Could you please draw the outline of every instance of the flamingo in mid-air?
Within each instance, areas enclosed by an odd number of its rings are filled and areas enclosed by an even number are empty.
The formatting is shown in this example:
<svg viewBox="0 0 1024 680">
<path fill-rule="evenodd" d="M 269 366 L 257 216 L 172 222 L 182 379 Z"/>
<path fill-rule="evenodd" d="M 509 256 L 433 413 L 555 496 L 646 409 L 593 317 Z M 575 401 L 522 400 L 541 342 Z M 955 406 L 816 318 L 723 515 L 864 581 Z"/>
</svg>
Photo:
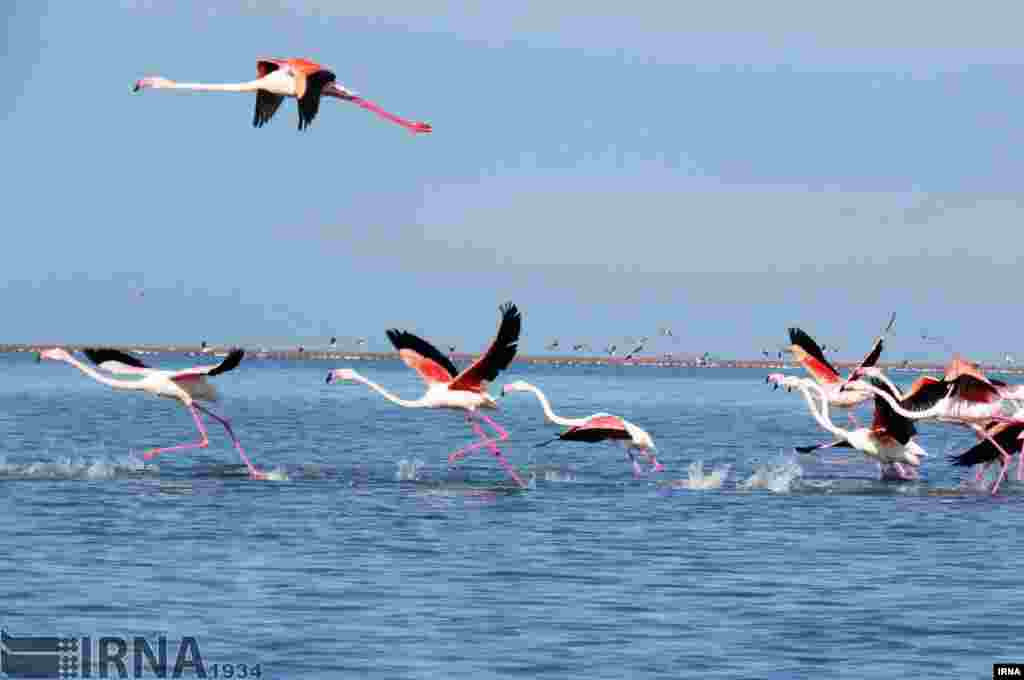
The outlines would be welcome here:
<svg viewBox="0 0 1024 680">
<path fill-rule="evenodd" d="M 871 394 L 845 389 L 851 378 L 843 380 L 838 372 L 826 358 L 820 346 L 804 331 L 796 327 L 788 329 L 791 343 L 789 349 L 796 361 L 802 365 L 820 387 L 832 406 L 839 408 L 848 408 L 853 407 L 871 398 Z M 893 313 L 888 324 L 881 335 L 876 339 L 871 349 L 851 375 L 859 368 L 875 366 L 883 351 L 885 338 L 895 322 L 895 313 Z M 782 378 L 780 374 L 771 374 L 768 381 L 773 383 L 773 378 Z"/>
<path fill-rule="evenodd" d="M 495 442 L 507 440 L 509 434 L 489 417 L 481 413 L 479 409 L 497 409 L 497 402 L 487 391 L 487 382 L 494 380 L 501 371 L 508 367 L 515 355 L 521 330 L 521 315 L 514 304 L 506 303 L 499 308 L 502 316 L 496 337 L 486 352 L 471 365 L 460 373 L 450 359 L 428 342 L 408 332 L 395 329 L 388 330 L 387 335 L 405 364 L 417 372 L 427 385 L 427 390 L 423 397 L 413 400 L 402 399 L 349 368 L 335 369 L 327 373 L 326 382 L 345 381 L 359 382 L 376 391 L 393 403 L 408 408 L 443 408 L 465 411 L 468 424 L 481 439 L 474 444 L 452 453 L 448 462 L 454 462 L 471 450 L 488 447 L 512 479 L 522 488 L 528 486 L 503 455 Z M 489 438 L 475 418 L 480 418 L 497 433 L 497 440 Z"/>
<path fill-rule="evenodd" d="M 272 58 L 262 58 L 257 61 L 257 79 L 240 83 L 211 84 L 203 83 L 181 83 L 158 76 L 145 77 L 135 83 L 133 91 L 145 89 L 175 89 L 201 91 L 242 92 L 255 92 L 257 96 L 253 121 L 253 127 L 261 127 L 273 117 L 285 97 L 294 97 L 298 104 L 298 129 L 302 130 L 310 125 L 318 112 L 322 95 L 351 102 L 405 128 L 413 133 L 428 133 L 433 130 L 430 124 L 417 121 L 409 121 L 385 110 L 335 82 L 336 75 L 326 67 L 311 61 L 299 58 L 282 59 Z"/>
<path fill-rule="evenodd" d="M 580 441 L 590 443 L 613 440 L 625 442 L 628 457 L 632 464 L 635 475 L 639 476 L 642 472 L 633 452 L 634 448 L 653 464 L 652 472 L 659 472 L 665 468 L 656 458 L 654 452 L 656 448 L 650 435 L 644 430 L 620 417 L 604 413 L 599 413 L 579 418 L 571 418 L 561 417 L 554 413 L 546 395 L 537 387 L 524 381 L 514 381 L 503 386 L 501 392 L 502 397 L 508 392 L 531 392 L 537 397 L 549 422 L 570 428 L 553 439 L 538 445 L 543 446 L 555 440 L 570 441 Z"/>
<path fill-rule="evenodd" d="M 813 380 L 791 376 L 787 376 L 776 384 L 790 390 L 795 388 L 800 390 L 809 407 L 812 415 L 822 428 L 836 436 L 838 441 L 833 444 L 798 448 L 802 453 L 833 446 L 855 448 L 885 466 L 892 465 L 903 479 L 913 479 L 916 475 L 907 474 L 902 465 L 909 465 L 916 469 L 927 454 L 913 439 L 916 434 L 916 429 L 910 420 L 897 414 L 887 403 L 876 396 L 873 422 L 870 427 L 861 427 L 851 430 L 838 427 L 831 421 L 829 413 L 830 402 L 824 389 Z M 822 403 L 819 408 L 811 392 L 816 393 Z"/>
<path fill-rule="evenodd" d="M 217 391 L 207 378 L 219 375 L 238 367 L 244 355 L 243 349 L 232 350 L 221 363 L 178 370 L 161 370 L 150 368 L 134 356 L 112 349 L 84 349 L 83 353 L 100 369 L 111 375 L 106 375 L 79 361 L 63 348 L 41 351 L 36 358 L 67 362 L 95 380 L 117 390 L 142 391 L 152 395 L 180 401 L 192 415 L 201 437 L 199 442 L 175 446 L 149 449 L 143 455 L 147 461 L 162 453 L 208 447 L 208 435 L 199 414 L 203 412 L 223 425 L 253 479 L 269 479 L 268 474 L 254 466 L 244 451 L 228 420 L 201 405 L 199 401 L 217 401 Z"/>
</svg>

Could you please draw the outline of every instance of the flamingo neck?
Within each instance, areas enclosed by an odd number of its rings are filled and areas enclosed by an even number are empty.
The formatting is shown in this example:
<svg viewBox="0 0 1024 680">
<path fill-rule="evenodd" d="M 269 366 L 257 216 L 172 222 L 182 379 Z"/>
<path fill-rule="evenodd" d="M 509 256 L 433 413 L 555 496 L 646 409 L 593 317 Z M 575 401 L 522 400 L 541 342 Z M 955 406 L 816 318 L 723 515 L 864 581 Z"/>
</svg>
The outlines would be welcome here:
<svg viewBox="0 0 1024 680">
<path fill-rule="evenodd" d="M 874 375 L 878 379 L 888 387 L 897 398 L 903 398 L 903 391 L 883 373 L 880 372 Z"/>
<path fill-rule="evenodd" d="M 220 84 L 202 83 L 180 83 L 172 81 L 170 84 L 159 86 L 170 89 L 176 89 L 200 91 L 250 92 L 258 90 L 259 86 L 257 82 L 253 81 L 242 83 L 224 83 Z"/>
<path fill-rule="evenodd" d="M 84 364 L 73 357 L 70 357 L 64 360 L 98 382 L 106 385 L 114 389 L 127 390 L 139 390 L 144 389 L 142 381 L 129 381 L 113 379 L 100 373 L 89 366 Z"/>
<path fill-rule="evenodd" d="M 889 393 L 874 386 L 869 383 L 864 383 L 863 385 L 859 385 L 857 389 L 862 389 L 882 398 L 892 407 L 895 413 L 908 419 L 915 420 L 927 419 L 941 416 L 945 414 L 948 396 L 940 400 L 932 407 L 928 409 L 920 411 L 911 411 L 904 408 L 897 399 Z"/>
<path fill-rule="evenodd" d="M 828 401 L 825 394 L 817 384 L 801 381 L 797 386 L 806 400 L 812 415 L 822 428 L 831 433 L 844 439 L 848 438 L 849 432 L 835 425 L 830 418 Z M 820 412 L 811 393 L 811 388 L 818 392 L 821 402 L 821 407 Z"/>
<path fill-rule="evenodd" d="M 405 400 L 390 392 L 381 386 L 366 378 L 361 375 L 355 374 L 354 379 L 379 393 L 387 400 L 400 406 L 408 408 L 423 408 L 427 406 L 424 399 L 412 400 Z"/>
<path fill-rule="evenodd" d="M 548 400 L 542 391 L 534 385 L 526 385 L 525 389 L 533 393 L 539 401 L 544 412 L 545 416 L 548 421 L 561 426 L 569 426 L 569 427 L 581 425 L 585 423 L 586 419 L 572 419 L 561 417 L 554 413 Z"/>
</svg>

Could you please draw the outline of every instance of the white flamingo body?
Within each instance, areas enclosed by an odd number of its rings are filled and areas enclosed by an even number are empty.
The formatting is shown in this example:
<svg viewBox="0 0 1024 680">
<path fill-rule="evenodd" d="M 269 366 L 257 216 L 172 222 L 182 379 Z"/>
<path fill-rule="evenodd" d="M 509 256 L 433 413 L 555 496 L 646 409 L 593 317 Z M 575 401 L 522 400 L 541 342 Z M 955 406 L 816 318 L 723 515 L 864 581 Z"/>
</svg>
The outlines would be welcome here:
<svg viewBox="0 0 1024 680">
<path fill-rule="evenodd" d="M 403 399 L 349 368 L 336 369 L 329 372 L 326 379 L 327 384 L 337 381 L 352 381 L 361 383 L 372 389 L 394 404 L 407 408 L 425 408 L 459 410 L 465 412 L 471 426 L 482 439 L 473 445 L 452 453 L 448 462 L 454 462 L 468 451 L 487 446 L 513 479 L 523 488 L 527 485 L 502 455 L 494 440 L 487 437 L 476 421 L 475 416 L 480 409 L 497 409 L 496 399 L 487 392 L 487 384 L 509 365 L 514 357 L 521 329 L 521 317 L 514 304 L 509 303 L 501 306 L 502 317 L 496 338 L 486 352 L 464 371 L 459 372 L 449 358 L 428 342 L 408 332 L 391 329 L 387 334 L 402 360 L 419 374 L 427 388 L 423 396 L 412 400 Z M 481 414 L 480 418 L 494 429 L 500 441 L 508 438 L 508 433 L 489 418 Z"/>
<path fill-rule="evenodd" d="M 861 427 L 851 430 L 839 427 L 832 422 L 829 415 L 829 402 L 823 389 L 812 380 L 788 376 L 778 384 L 789 389 L 795 388 L 800 390 L 808 405 L 812 415 L 821 427 L 866 455 L 884 464 L 906 464 L 918 468 L 921 463 L 921 458 L 927 455 L 923 448 L 911 439 L 904 445 L 893 437 L 874 428 Z M 810 392 L 815 391 L 821 402 L 820 410 Z"/>
<path fill-rule="evenodd" d="M 627 454 L 634 467 L 634 472 L 640 472 L 631 450 L 635 449 L 652 462 L 656 471 L 663 469 L 655 456 L 656 447 L 649 433 L 632 423 L 618 416 L 606 413 L 596 413 L 586 417 L 572 418 L 560 416 L 554 412 L 545 394 L 537 387 L 524 381 L 516 381 L 503 385 L 502 396 L 509 392 L 519 391 L 532 393 L 539 401 L 547 421 L 570 429 L 560 435 L 557 439 L 593 442 L 611 439 L 622 441 L 627 449 Z"/>
<path fill-rule="evenodd" d="M 220 364 L 195 367 L 176 371 L 154 369 L 146 366 L 132 356 L 110 349 L 84 350 L 87 356 L 98 365 L 99 371 L 78 360 L 64 349 L 54 348 L 40 353 L 38 358 L 65 362 L 77 368 L 92 379 L 116 390 L 144 392 L 157 397 L 179 401 L 190 411 L 201 436 L 200 441 L 192 444 L 150 449 L 143 455 L 146 460 L 166 451 L 208 447 L 208 435 L 199 415 L 200 411 L 220 422 L 230 436 L 237 451 L 253 478 L 264 479 L 270 477 L 253 465 L 242 448 L 228 420 L 199 405 L 199 401 L 217 401 L 218 393 L 214 386 L 207 381 L 207 376 L 214 376 L 237 367 L 244 355 L 243 350 L 233 350 Z"/>
<path fill-rule="evenodd" d="M 431 132 L 432 128 L 428 123 L 407 120 L 389 112 L 335 82 L 336 75 L 326 67 L 306 59 L 296 58 L 283 59 L 273 58 L 262 58 L 257 61 L 257 79 L 238 83 L 217 83 L 179 82 L 158 76 L 142 78 L 135 83 L 133 90 L 160 89 L 222 92 L 257 93 L 257 98 L 253 121 L 254 127 L 261 127 L 273 117 L 285 97 L 298 100 L 299 116 L 299 131 L 308 126 L 316 118 L 322 96 L 338 98 L 355 104 L 405 128 L 414 134 Z"/>
</svg>

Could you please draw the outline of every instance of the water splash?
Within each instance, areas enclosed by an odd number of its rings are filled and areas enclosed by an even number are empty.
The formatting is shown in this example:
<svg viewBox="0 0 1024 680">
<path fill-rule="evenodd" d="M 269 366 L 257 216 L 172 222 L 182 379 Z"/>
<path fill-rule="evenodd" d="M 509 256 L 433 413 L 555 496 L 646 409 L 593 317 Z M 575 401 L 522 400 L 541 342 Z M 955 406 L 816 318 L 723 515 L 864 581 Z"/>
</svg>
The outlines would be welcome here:
<svg viewBox="0 0 1024 680">
<path fill-rule="evenodd" d="M 743 490 L 766 489 L 775 493 L 786 493 L 792 490 L 793 485 L 801 480 L 803 471 L 800 465 L 793 459 L 784 459 L 780 462 L 756 466 L 752 476 L 739 484 L 738 488 Z"/>
<path fill-rule="evenodd" d="M 568 482 L 572 482 L 576 481 L 576 477 L 575 470 L 570 467 L 557 465 L 549 465 L 537 464 L 535 465 L 529 465 L 525 468 L 524 472 L 535 480 L 540 480 L 551 483 Z"/>
<path fill-rule="evenodd" d="M 399 461 L 395 477 L 396 481 L 417 481 L 421 480 L 420 473 L 421 468 L 425 465 L 424 461 L 417 459 L 410 461 L 406 458 Z"/>
<path fill-rule="evenodd" d="M 718 466 L 705 473 L 704 465 L 701 459 L 688 464 L 688 478 L 675 480 L 668 483 L 674 488 L 681 488 L 697 490 L 719 489 L 727 478 L 733 466 L 727 464 Z"/>
<path fill-rule="evenodd" d="M 131 455 L 119 460 L 91 460 L 66 458 L 55 461 L 36 461 L 25 463 L 14 463 L 0 462 L 0 479 L 19 480 L 35 479 L 40 480 L 103 480 L 148 477 L 155 477 L 158 473 L 158 467 L 154 465 L 147 465 L 137 458 Z"/>
</svg>

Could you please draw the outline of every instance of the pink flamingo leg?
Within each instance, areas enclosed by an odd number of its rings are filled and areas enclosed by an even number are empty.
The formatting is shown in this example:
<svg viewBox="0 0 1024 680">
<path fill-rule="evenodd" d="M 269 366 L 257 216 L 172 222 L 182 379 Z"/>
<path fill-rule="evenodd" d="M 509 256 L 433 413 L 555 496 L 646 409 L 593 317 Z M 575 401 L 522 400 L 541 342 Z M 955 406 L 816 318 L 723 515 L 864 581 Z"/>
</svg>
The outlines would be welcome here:
<svg viewBox="0 0 1024 680">
<path fill-rule="evenodd" d="M 449 464 L 453 464 L 465 457 L 467 453 L 489 445 L 491 440 L 485 436 L 484 436 L 482 440 L 458 450 L 450 454 L 448 460 Z M 472 423 L 472 419 L 467 417 L 467 422 Z"/>
<path fill-rule="evenodd" d="M 349 100 L 361 107 L 385 119 L 404 127 L 414 134 L 421 133 L 428 133 L 432 132 L 432 126 L 428 123 L 417 121 L 409 121 L 387 111 L 370 101 L 354 94 Z"/>
<path fill-rule="evenodd" d="M 631 463 L 632 466 L 634 479 L 642 477 L 643 472 L 637 460 L 635 454 L 631 450 L 627 449 L 626 454 L 628 459 Z"/>
<path fill-rule="evenodd" d="M 1009 466 L 1012 462 L 1012 456 L 986 431 L 982 427 L 974 426 L 975 431 L 979 433 L 992 444 L 996 448 L 1000 455 L 1000 473 L 991 491 L 992 495 L 996 494 L 1001 483 L 1004 479 L 1008 470 Z M 987 464 L 983 470 L 987 470 Z"/>
<path fill-rule="evenodd" d="M 522 479 L 514 467 L 505 458 L 498 447 L 495 440 L 487 439 L 486 434 L 480 426 L 474 421 L 470 422 L 474 429 L 480 436 L 486 440 L 493 454 L 512 479 L 522 488 L 527 488 L 527 484 Z M 507 439 L 509 435 L 505 430 L 489 417 L 483 414 L 477 414 L 497 433 L 499 442 Z"/>
<path fill-rule="evenodd" d="M 197 448 L 208 448 L 208 438 L 207 433 L 194 406 L 188 407 L 194 419 L 201 436 L 201 440 L 199 442 L 169 447 L 157 448 L 147 450 L 143 455 L 144 460 L 150 460 L 161 453 Z"/>
<path fill-rule="evenodd" d="M 249 471 L 251 479 L 268 479 L 268 474 L 258 469 L 250 460 L 243 449 L 228 420 L 197 404 L 196 405 L 199 409 L 222 424 L 232 440 L 236 450 Z"/>
<path fill-rule="evenodd" d="M 996 494 L 1001 483 L 1005 477 L 1008 470 L 1009 465 L 1012 460 L 1012 458 L 1003 454 L 1000 463 L 1000 473 L 991 491 L 992 496 Z"/>
<path fill-rule="evenodd" d="M 1024 443 L 1022 446 L 1018 456 L 1017 481 L 1024 481 Z"/>
</svg>

